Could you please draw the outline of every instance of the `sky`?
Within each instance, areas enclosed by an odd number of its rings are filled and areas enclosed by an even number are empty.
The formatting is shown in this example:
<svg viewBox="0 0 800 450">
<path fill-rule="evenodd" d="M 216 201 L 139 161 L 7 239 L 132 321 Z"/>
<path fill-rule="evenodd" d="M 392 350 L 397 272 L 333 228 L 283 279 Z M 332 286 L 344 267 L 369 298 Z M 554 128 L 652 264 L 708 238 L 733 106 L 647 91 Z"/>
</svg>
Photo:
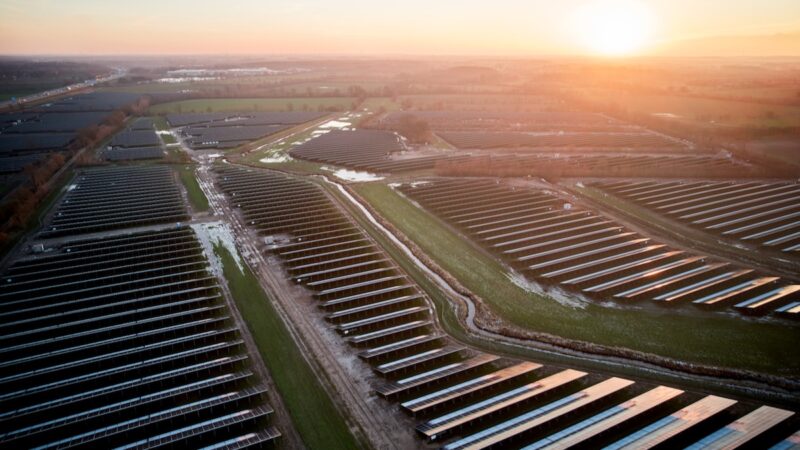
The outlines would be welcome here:
<svg viewBox="0 0 800 450">
<path fill-rule="evenodd" d="M 648 54 L 672 42 L 708 37 L 800 33 L 800 0 L 414 0 L 392 1 L 364 0 L 124 0 L 0 0 L 0 54 L 92 55 L 133 54 L 354 54 L 417 54 L 536 55 L 614 53 Z M 601 44 L 609 34 L 615 34 L 606 45 Z"/>
</svg>

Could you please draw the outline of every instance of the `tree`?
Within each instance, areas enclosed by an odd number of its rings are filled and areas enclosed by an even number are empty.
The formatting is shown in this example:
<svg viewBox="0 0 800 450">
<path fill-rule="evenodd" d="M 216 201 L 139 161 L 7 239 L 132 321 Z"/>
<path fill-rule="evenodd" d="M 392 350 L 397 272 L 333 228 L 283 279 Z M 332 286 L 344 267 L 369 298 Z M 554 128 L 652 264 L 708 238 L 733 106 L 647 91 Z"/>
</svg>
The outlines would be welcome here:
<svg viewBox="0 0 800 450">
<path fill-rule="evenodd" d="M 426 143 L 430 137 L 430 129 L 429 125 L 426 121 L 411 114 L 405 114 L 399 118 L 397 129 L 399 133 L 407 138 L 411 143 Z"/>
</svg>

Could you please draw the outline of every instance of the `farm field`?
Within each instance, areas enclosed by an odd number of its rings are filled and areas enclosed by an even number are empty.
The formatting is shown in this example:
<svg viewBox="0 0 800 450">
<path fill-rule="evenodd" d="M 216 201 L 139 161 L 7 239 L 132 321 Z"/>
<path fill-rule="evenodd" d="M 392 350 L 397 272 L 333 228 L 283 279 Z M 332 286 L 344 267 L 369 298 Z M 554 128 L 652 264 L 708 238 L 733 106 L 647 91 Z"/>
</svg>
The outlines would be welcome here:
<svg viewBox="0 0 800 450">
<path fill-rule="evenodd" d="M 508 280 L 509 271 L 496 260 L 472 245 L 435 218 L 412 204 L 381 182 L 356 185 L 356 190 L 382 215 L 418 244 L 427 254 L 468 288 L 488 302 L 493 311 L 510 322 L 521 327 L 564 337 L 611 346 L 620 346 L 658 355 L 706 364 L 785 374 L 798 370 L 786 366 L 787 361 L 797 357 L 796 351 L 779 344 L 795 333 L 792 329 L 779 324 L 744 321 L 735 317 L 678 315 L 656 311 L 636 311 L 588 304 L 583 308 L 563 304 L 540 293 L 530 292 Z"/>
<path fill-rule="evenodd" d="M 316 111 L 321 108 L 326 109 L 332 108 L 339 111 L 348 110 L 356 99 L 352 97 L 315 97 L 309 98 L 295 97 L 293 98 L 240 98 L 204 99 L 186 100 L 164 103 L 151 106 L 148 112 L 153 115 L 172 113 L 237 112 L 278 111 L 292 110 L 297 111 L 307 110 Z"/>
</svg>

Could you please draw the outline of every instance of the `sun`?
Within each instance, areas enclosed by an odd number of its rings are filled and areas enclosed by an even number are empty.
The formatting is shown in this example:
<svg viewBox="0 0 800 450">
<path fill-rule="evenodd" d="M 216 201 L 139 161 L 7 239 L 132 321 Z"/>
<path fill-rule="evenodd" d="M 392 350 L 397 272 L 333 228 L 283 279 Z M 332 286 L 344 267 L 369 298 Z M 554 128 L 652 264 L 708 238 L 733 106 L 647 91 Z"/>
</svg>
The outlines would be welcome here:
<svg viewBox="0 0 800 450">
<path fill-rule="evenodd" d="M 581 44 L 594 54 L 609 56 L 627 56 L 635 54 L 649 44 L 653 32 L 654 22 L 652 13 L 644 3 L 636 0 L 594 0 L 580 8 L 576 12 L 574 32 Z"/>
</svg>

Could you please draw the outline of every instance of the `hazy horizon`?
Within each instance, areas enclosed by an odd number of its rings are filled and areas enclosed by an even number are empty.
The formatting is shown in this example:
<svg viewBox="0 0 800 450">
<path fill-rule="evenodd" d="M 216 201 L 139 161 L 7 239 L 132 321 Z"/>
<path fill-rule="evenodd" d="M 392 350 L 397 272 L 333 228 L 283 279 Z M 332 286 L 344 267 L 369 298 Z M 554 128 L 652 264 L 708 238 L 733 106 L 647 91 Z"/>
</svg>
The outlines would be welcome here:
<svg viewBox="0 0 800 450">
<path fill-rule="evenodd" d="M 557 4 L 541 1 L 463 2 L 445 1 L 433 3 L 411 0 L 400 8 L 358 0 L 346 0 L 333 4 L 316 0 L 270 4 L 254 1 L 237 1 L 222 7 L 209 1 L 162 3 L 144 0 L 135 4 L 81 0 L 66 3 L 46 1 L 27 2 L 0 0 L 0 55 L 64 55 L 79 56 L 106 55 L 329 55 L 348 56 L 371 55 L 590 56 L 729 56 L 791 56 L 800 54 L 800 3 L 786 0 L 767 3 L 713 1 L 701 2 L 654 0 L 570 0 Z M 741 48 L 741 39 L 754 41 Z"/>
</svg>

